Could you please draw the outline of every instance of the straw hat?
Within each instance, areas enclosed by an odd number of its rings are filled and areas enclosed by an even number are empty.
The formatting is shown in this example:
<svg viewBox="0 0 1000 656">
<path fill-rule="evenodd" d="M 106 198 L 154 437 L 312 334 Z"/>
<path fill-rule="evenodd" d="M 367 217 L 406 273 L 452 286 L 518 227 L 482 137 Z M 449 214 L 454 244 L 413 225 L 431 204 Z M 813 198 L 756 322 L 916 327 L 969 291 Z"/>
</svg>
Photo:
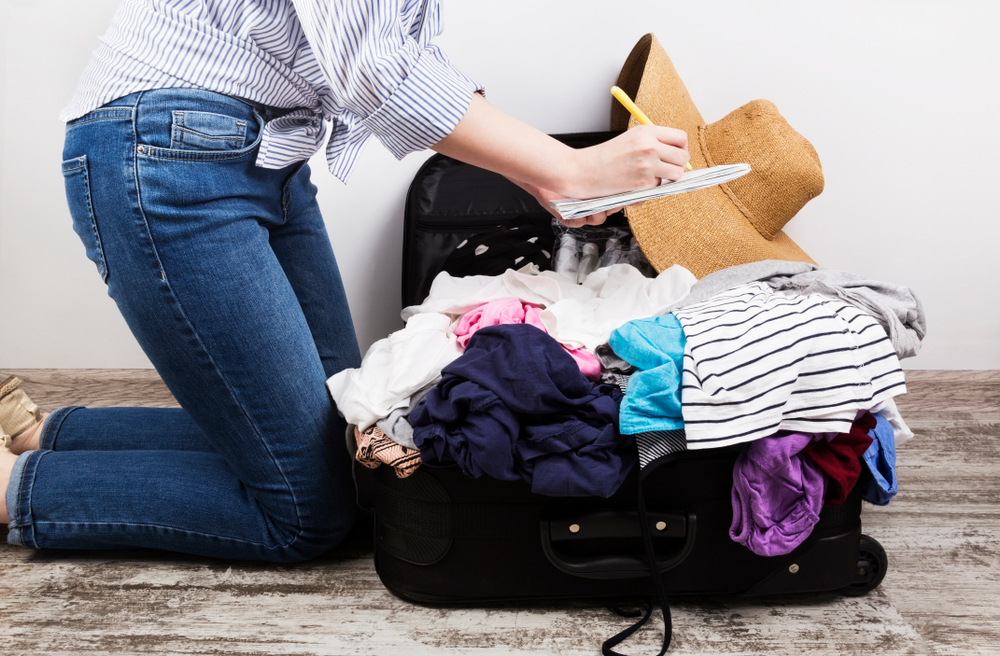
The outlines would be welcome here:
<svg viewBox="0 0 1000 656">
<path fill-rule="evenodd" d="M 655 200 L 624 209 L 632 230 L 646 256 L 658 272 L 679 263 L 700 278 L 714 271 L 731 266 L 768 259 L 816 263 L 781 230 L 806 203 L 823 191 L 824 181 L 819 158 L 811 144 L 787 123 L 771 102 L 757 99 L 707 126 L 663 48 L 652 33 L 641 37 L 625 62 L 617 83 L 655 124 L 678 128 L 687 132 L 692 166 L 696 169 L 722 164 L 749 163 L 752 171 L 729 183 Z M 611 130 L 625 130 L 639 123 L 616 101 L 611 112 Z"/>
</svg>

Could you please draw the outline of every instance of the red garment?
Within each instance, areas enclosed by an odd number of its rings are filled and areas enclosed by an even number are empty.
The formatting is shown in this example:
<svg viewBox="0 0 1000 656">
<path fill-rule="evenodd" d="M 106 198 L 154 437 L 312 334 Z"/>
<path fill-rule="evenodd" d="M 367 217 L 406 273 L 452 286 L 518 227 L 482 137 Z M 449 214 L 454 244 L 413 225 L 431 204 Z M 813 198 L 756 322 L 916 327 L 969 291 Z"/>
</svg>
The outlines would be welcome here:
<svg viewBox="0 0 1000 656">
<path fill-rule="evenodd" d="M 848 495 L 853 488 L 862 470 L 860 458 L 872 443 L 873 439 L 867 433 L 876 426 L 876 420 L 871 413 L 866 412 L 854 421 L 849 433 L 839 433 L 831 442 L 821 439 L 814 441 L 804 448 L 804 452 L 825 473 L 827 482 L 825 506 L 838 506 L 845 502 Z"/>
</svg>

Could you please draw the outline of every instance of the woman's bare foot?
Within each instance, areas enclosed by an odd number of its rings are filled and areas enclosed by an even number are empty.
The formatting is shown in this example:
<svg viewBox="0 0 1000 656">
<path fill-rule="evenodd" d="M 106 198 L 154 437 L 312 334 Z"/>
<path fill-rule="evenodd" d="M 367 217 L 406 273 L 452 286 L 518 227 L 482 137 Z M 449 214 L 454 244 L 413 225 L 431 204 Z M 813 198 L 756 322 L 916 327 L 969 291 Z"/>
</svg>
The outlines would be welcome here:
<svg viewBox="0 0 1000 656">
<path fill-rule="evenodd" d="M 6 493 L 14 463 L 18 457 L 13 454 L 5 451 L 0 451 L 0 524 L 9 524 L 9 519 L 6 506 Z"/>
<path fill-rule="evenodd" d="M 18 455 L 30 450 L 36 450 L 40 448 L 40 438 L 42 434 L 42 429 L 49 413 L 43 413 L 39 422 L 12 438 L 11 451 L 13 454 Z M 0 490 L 5 489 L 0 486 Z"/>
</svg>

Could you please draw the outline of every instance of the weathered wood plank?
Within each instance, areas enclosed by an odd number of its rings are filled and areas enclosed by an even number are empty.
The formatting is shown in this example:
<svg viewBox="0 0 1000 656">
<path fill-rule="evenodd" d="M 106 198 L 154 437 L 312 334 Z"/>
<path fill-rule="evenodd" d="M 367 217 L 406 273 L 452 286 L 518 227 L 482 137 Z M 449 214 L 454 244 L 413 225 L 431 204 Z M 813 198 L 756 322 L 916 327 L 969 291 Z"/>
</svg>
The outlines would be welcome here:
<svg viewBox="0 0 1000 656">
<path fill-rule="evenodd" d="M 990 409 L 1000 410 L 1000 371 L 992 370 L 909 370 L 905 372 L 908 393 L 895 399 L 901 413 L 905 413 L 913 410 L 930 411 L 981 411 Z"/>
<path fill-rule="evenodd" d="M 23 382 L 22 387 L 45 412 L 61 406 L 78 405 L 90 407 L 127 406 L 162 407 L 177 407 L 177 403 L 154 369 L 29 369 L 25 370 L 0 370 L 0 381 L 10 375 L 17 375 Z"/>
</svg>

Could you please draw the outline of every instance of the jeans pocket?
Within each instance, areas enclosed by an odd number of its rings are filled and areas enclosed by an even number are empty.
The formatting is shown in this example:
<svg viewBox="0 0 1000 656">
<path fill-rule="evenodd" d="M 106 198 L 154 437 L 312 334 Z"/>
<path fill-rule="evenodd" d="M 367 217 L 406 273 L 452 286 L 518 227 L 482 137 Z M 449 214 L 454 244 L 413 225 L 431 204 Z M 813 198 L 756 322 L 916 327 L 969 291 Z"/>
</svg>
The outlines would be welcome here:
<svg viewBox="0 0 1000 656">
<path fill-rule="evenodd" d="M 246 144 L 247 121 L 222 114 L 197 111 L 178 110 L 172 112 L 171 137 L 170 148 L 177 150 L 216 151 L 241 150 Z"/>
<path fill-rule="evenodd" d="M 63 161 L 62 166 L 68 203 L 75 231 L 85 246 L 87 256 L 96 266 L 103 280 L 107 282 L 108 272 L 102 244 L 93 209 L 87 155 Z"/>
</svg>

